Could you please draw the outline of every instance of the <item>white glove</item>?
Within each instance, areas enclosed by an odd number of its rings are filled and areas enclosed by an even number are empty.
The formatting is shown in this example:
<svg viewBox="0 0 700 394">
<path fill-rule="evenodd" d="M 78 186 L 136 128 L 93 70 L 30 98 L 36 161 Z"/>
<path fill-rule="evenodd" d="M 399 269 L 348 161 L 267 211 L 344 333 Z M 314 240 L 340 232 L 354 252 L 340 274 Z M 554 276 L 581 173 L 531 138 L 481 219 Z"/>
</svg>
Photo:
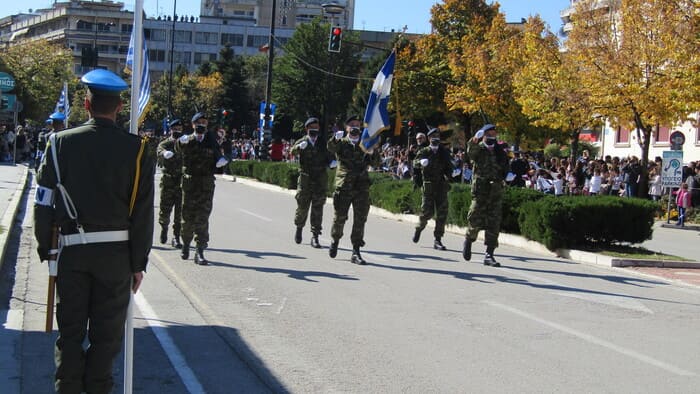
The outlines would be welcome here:
<svg viewBox="0 0 700 394">
<path fill-rule="evenodd" d="M 457 168 L 452 171 L 452 177 L 455 177 L 461 174 L 461 169 Z"/>
<path fill-rule="evenodd" d="M 175 154 L 171 151 L 166 150 L 166 151 L 163 152 L 163 156 L 165 159 L 169 159 L 173 157 L 174 155 Z"/>
<path fill-rule="evenodd" d="M 179 139 L 180 143 L 182 144 L 186 144 L 190 142 L 190 135 L 182 135 Z"/>
<path fill-rule="evenodd" d="M 367 154 L 372 155 L 374 153 L 374 149 L 368 149 L 366 152 Z"/>
<path fill-rule="evenodd" d="M 514 173 L 510 172 L 506 175 L 505 181 L 508 182 L 510 182 L 514 180 L 516 176 Z"/>
<path fill-rule="evenodd" d="M 344 135 L 344 131 L 342 130 L 340 130 L 335 133 L 335 139 L 338 140 L 342 139 Z"/>
<path fill-rule="evenodd" d="M 332 160 L 329 164 L 329 168 L 332 169 L 336 168 L 338 164 L 337 160 Z"/>
<path fill-rule="evenodd" d="M 224 166 L 228 163 L 228 160 L 226 158 L 222 157 L 217 161 L 216 166 L 218 168 L 220 168 Z"/>
<path fill-rule="evenodd" d="M 426 167 L 428 165 L 429 161 L 427 158 L 420 159 L 420 164 L 422 167 Z"/>
<path fill-rule="evenodd" d="M 484 134 L 484 131 L 483 130 L 479 130 L 479 132 L 478 130 L 474 137 L 478 139 L 482 138 Z"/>
<path fill-rule="evenodd" d="M 308 144 L 308 142 L 307 141 L 303 141 L 299 143 L 299 148 L 303 150 L 307 148 Z"/>
</svg>

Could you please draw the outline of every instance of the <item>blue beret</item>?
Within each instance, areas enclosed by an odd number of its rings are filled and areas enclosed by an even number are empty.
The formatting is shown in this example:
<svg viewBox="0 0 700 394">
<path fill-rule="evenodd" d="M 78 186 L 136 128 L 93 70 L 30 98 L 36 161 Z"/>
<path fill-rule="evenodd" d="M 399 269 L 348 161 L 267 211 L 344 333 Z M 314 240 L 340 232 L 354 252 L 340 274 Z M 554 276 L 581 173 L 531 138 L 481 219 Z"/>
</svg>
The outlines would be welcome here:
<svg viewBox="0 0 700 394">
<path fill-rule="evenodd" d="M 317 123 L 318 125 L 319 121 L 318 119 L 314 117 L 309 117 L 304 124 L 304 127 L 307 127 L 312 124 Z"/>
<path fill-rule="evenodd" d="M 192 117 L 191 122 L 193 123 L 200 119 L 205 118 L 203 119 L 208 119 L 205 113 L 203 112 L 198 112 Z"/>
<path fill-rule="evenodd" d="M 53 124 L 53 119 L 50 118 L 46 120 L 45 123 L 46 124 L 48 125 Z"/>
<path fill-rule="evenodd" d="M 484 133 L 488 131 L 496 128 L 496 126 L 492 124 L 487 124 L 483 126 L 479 131 L 483 131 Z"/>
<path fill-rule="evenodd" d="M 65 121 L 66 117 L 64 113 L 60 112 L 53 112 L 49 117 L 52 121 L 54 120 L 61 121 Z"/>
<path fill-rule="evenodd" d="M 172 121 L 171 121 L 168 126 L 170 127 L 179 126 L 177 125 L 182 125 L 182 123 L 180 119 L 176 119 Z"/>
<path fill-rule="evenodd" d="M 87 73 L 81 78 L 81 82 L 85 84 L 93 93 L 108 95 L 119 95 L 120 92 L 128 88 L 128 84 L 122 79 L 111 71 L 103 69 L 97 69 Z"/>
</svg>

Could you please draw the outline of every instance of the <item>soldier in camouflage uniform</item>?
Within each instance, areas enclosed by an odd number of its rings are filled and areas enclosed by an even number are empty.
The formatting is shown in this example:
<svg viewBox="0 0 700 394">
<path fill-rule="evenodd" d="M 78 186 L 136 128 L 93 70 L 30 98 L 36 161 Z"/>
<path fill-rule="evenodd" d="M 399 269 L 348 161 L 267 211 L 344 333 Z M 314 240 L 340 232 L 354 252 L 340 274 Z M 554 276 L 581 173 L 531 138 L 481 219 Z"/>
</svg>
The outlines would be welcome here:
<svg viewBox="0 0 700 394">
<path fill-rule="evenodd" d="M 506 145 L 502 143 L 498 143 L 496 127 L 491 124 L 487 124 L 475 134 L 473 138 L 468 141 L 467 153 L 473 164 L 472 201 L 468 215 L 468 225 L 463 248 L 463 258 L 468 262 L 471 258 L 471 247 L 481 229 L 485 229 L 485 237 L 486 253 L 484 257 L 484 264 L 496 267 L 501 266 L 495 259 L 493 253 L 498 244 L 498 239 L 502 214 L 502 197 L 504 185 L 504 179 L 509 169 Z M 479 142 L 483 136 L 483 141 Z"/>
<path fill-rule="evenodd" d="M 299 158 L 299 164 L 300 168 L 296 194 L 297 206 L 294 221 L 296 226 L 295 241 L 298 245 L 302 240 L 302 232 L 311 206 L 310 222 L 312 235 L 311 246 L 315 248 L 321 248 L 318 238 L 322 228 L 323 209 L 326 199 L 327 183 L 328 183 L 326 171 L 327 165 L 327 152 L 324 146 L 321 146 L 318 140 L 319 132 L 319 119 L 311 117 L 305 122 L 306 136 L 298 140 L 291 149 L 292 153 Z"/>
<path fill-rule="evenodd" d="M 182 187 L 183 198 L 182 209 L 182 248 L 181 257 L 185 260 L 189 258 L 190 243 L 194 238 L 196 245 L 195 263 L 201 265 L 209 264 L 202 253 L 208 245 L 209 238 L 208 225 L 209 218 L 212 208 L 215 185 L 215 168 L 224 166 L 228 160 L 223 157 L 217 143 L 215 134 L 207 130 L 208 121 L 204 113 L 199 112 L 192 117 L 193 134 L 180 136 L 176 144 L 176 150 L 181 152 L 183 164 Z"/>
<path fill-rule="evenodd" d="M 338 243 L 343 234 L 344 225 L 348 218 L 348 210 L 352 203 L 354 217 L 351 235 L 351 240 L 353 247 L 351 262 L 362 265 L 366 264 L 360 253 L 360 247 L 364 246 L 364 228 L 370 208 L 369 195 L 370 181 L 368 173 L 368 166 L 375 166 L 379 164 L 380 158 L 377 151 L 364 152 L 360 147 L 361 123 L 358 116 L 351 116 L 346 121 L 347 137 L 343 137 L 343 130 L 338 131 L 333 138 L 328 141 L 327 146 L 330 153 L 335 154 L 338 164 L 335 180 L 336 189 L 333 195 L 334 213 L 333 227 L 331 231 L 332 243 L 329 249 L 329 255 L 333 258 L 337 256 Z"/>
<path fill-rule="evenodd" d="M 412 239 L 415 244 L 419 241 L 421 232 L 426 226 L 428 221 L 435 213 L 434 249 L 446 251 L 446 247 L 442 244 L 441 239 L 444 234 L 446 220 L 448 213 L 448 201 L 447 197 L 450 186 L 449 181 L 453 176 L 455 169 L 451 161 L 450 153 L 440 142 L 440 130 L 433 127 L 426 136 L 430 139 L 430 145 L 419 150 L 414 161 L 414 167 L 422 172 L 423 188 L 421 214 Z"/>
<path fill-rule="evenodd" d="M 153 129 L 145 129 L 138 132 L 146 141 L 145 153 L 147 158 L 151 159 L 155 163 L 157 160 L 157 149 L 159 144 L 159 140 L 154 134 Z"/>
<path fill-rule="evenodd" d="M 181 183 L 182 179 L 182 155 L 180 151 L 176 149 L 176 142 L 182 135 L 182 123 L 178 118 L 169 123 L 170 132 L 170 136 L 162 141 L 157 148 L 157 156 L 158 164 L 162 169 L 162 174 L 160 184 L 160 199 L 159 222 L 161 226 L 160 240 L 161 244 L 167 243 L 167 235 L 171 212 L 174 208 L 172 247 L 181 249 L 180 236 L 181 223 L 182 195 Z"/>
</svg>

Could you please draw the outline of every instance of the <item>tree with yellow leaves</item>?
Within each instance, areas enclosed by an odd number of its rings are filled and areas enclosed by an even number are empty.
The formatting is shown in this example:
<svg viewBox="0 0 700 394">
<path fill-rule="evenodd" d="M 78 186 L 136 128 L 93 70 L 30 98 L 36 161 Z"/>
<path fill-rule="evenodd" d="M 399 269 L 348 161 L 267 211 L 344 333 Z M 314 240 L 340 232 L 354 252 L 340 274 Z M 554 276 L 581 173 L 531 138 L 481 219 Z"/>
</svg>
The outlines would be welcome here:
<svg viewBox="0 0 700 394">
<path fill-rule="evenodd" d="M 571 55 L 580 66 L 581 88 L 587 90 L 596 111 L 607 116 L 613 125 L 633 125 L 642 151 L 641 163 L 644 172 L 639 190 L 640 197 L 647 194 L 646 169 L 653 127 L 662 124 L 673 124 L 685 120 L 698 110 L 700 91 L 698 75 L 700 61 L 698 35 L 698 2 L 694 0 L 583 0 L 578 2 L 572 18 L 573 28 L 566 45 Z"/>
</svg>

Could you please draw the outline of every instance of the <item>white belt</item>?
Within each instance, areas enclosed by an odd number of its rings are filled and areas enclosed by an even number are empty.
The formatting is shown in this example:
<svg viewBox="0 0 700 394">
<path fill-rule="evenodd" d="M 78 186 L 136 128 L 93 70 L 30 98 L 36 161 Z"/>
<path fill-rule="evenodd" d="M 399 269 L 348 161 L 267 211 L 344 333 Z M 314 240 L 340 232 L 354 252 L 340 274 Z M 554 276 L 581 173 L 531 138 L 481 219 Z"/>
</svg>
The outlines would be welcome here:
<svg viewBox="0 0 700 394">
<path fill-rule="evenodd" d="M 129 234 L 128 230 L 119 230 L 117 231 L 111 231 L 89 232 L 64 235 L 60 235 L 59 240 L 61 247 L 84 244 L 129 241 Z"/>
</svg>

